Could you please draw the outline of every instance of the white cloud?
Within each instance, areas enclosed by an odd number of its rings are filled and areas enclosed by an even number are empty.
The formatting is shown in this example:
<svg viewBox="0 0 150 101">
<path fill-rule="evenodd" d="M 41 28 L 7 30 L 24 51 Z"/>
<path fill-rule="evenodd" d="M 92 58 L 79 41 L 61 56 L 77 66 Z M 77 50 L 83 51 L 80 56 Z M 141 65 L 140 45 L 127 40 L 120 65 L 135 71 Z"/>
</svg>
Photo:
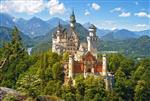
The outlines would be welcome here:
<svg viewBox="0 0 150 101">
<path fill-rule="evenodd" d="M 128 17 L 132 14 L 129 12 L 123 12 L 118 16 L 121 17 Z"/>
<path fill-rule="evenodd" d="M 90 12 L 87 10 L 86 9 L 84 15 L 86 15 L 86 16 L 90 15 Z"/>
<path fill-rule="evenodd" d="M 135 27 L 147 27 L 147 25 L 145 24 L 136 24 Z"/>
<path fill-rule="evenodd" d="M 125 10 L 120 7 L 116 7 L 118 8 L 115 8 L 110 11 L 111 13 L 115 12 L 119 12 L 119 14 L 120 12 L 119 17 L 128 17 L 132 14 L 130 12 L 126 12 Z"/>
<path fill-rule="evenodd" d="M 150 18 L 150 14 L 149 14 L 145 12 L 138 12 L 140 13 L 136 13 L 133 15 L 140 17 L 146 17 Z"/>
<path fill-rule="evenodd" d="M 49 12 L 51 15 L 58 14 L 62 14 L 64 13 L 66 9 L 63 3 L 60 3 L 59 0 L 51 0 L 47 2 L 44 2 L 44 0 L 5 0 L 7 1 L 2 1 L 0 4 L 0 12 L 4 12 L 11 13 L 15 12 L 18 13 L 23 13 L 32 14 L 40 12 L 45 9 L 45 8 L 49 10 Z"/>
<path fill-rule="evenodd" d="M 59 0 L 50 0 L 47 5 L 48 9 L 49 9 L 49 13 L 52 15 L 57 14 L 65 14 L 63 13 L 67 10 L 66 9 L 63 3 L 60 3 Z"/>
<path fill-rule="evenodd" d="M 122 11 L 124 10 L 120 7 L 118 7 L 113 9 L 109 12 L 117 12 Z"/>
<path fill-rule="evenodd" d="M 92 8 L 95 10 L 99 10 L 100 9 L 100 5 L 96 3 L 92 3 Z"/>
<path fill-rule="evenodd" d="M 43 0 L 5 0 L 7 1 L 2 1 L 0 5 L 0 10 L 1 12 L 5 12 L 9 13 L 12 12 L 23 13 L 32 14 L 37 13 L 41 11 L 45 8 Z"/>
</svg>

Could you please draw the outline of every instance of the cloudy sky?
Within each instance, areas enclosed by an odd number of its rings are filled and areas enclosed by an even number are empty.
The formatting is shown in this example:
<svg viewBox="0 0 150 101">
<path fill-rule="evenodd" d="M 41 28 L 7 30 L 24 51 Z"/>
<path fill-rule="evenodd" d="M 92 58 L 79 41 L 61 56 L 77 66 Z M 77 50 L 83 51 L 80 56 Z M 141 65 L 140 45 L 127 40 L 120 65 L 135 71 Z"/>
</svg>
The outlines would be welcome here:
<svg viewBox="0 0 150 101">
<path fill-rule="evenodd" d="M 29 19 L 34 16 L 38 17 L 44 20 L 51 19 L 49 18 L 55 17 L 59 17 L 65 20 L 69 20 L 70 12 L 71 14 L 72 9 L 74 9 L 76 17 L 77 22 L 84 23 L 89 22 L 95 24 L 97 27 L 107 29 L 114 29 L 118 28 L 121 29 L 123 28 L 131 30 L 144 30 L 150 28 L 150 0 L 0 0 L 0 12 L 8 13 L 9 14 L 17 18 L 23 17 L 21 18 Z"/>
</svg>

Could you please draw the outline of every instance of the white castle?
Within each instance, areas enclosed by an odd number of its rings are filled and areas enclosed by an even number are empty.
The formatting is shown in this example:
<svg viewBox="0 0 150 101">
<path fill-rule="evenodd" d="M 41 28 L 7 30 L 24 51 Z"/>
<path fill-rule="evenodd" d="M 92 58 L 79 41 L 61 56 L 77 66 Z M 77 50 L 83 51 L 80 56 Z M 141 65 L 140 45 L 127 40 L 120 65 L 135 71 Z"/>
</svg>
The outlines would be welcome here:
<svg viewBox="0 0 150 101">
<path fill-rule="evenodd" d="M 83 74 L 85 78 L 88 75 L 92 75 L 96 77 L 98 76 L 102 76 L 104 79 L 106 85 L 106 89 L 112 88 L 112 84 L 113 76 L 110 72 L 107 71 L 107 64 L 106 55 L 104 54 L 102 58 L 102 62 L 97 59 L 97 44 L 99 39 L 96 35 L 96 27 L 92 24 L 89 28 L 89 34 L 87 37 L 87 43 L 80 43 L 79 36 L 79 32 L 78 34 L 75 30 L 76 26 L 76 21 L 74 12 L 72 12 L 72 14 L 70 17 L 70 27 L 68 31 L 64 30 L 60 24 L 59 22 L 56 32 L 53 33 L 52 40 L 52 52 L 55 52 L 59 54 L 64 52 L 68 52 L 69 54 L 69 60 L 68 62 L 64 64 L 64 71 L 65 75 L 64 80 L 64 84 L 73 84 L 74 78 L 76 75 L 77 74 Z M 80 34 L 82 34 L 81 32 Z"/>
</svg>

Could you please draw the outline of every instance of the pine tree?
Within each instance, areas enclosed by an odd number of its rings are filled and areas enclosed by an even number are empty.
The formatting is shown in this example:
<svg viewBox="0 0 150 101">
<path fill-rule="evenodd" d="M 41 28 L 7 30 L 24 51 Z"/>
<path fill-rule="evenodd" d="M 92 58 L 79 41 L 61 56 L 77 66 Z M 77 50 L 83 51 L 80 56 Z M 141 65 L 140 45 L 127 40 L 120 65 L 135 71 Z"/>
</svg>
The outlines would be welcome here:
<svg viewBox="0 0 150 101">
<path fill-rule="evenodd" d="M 14 29 L 12 31 L 12 38 L 11 42 L 7 43 L 4 44 L 3 49 L 4 47 L 3 57 L 6 60 L 5 63 L 2 68 L 2 71 L 1 71 L 3 75 L 0 78 L 2 78 L 2 80 L 0 80 L 0 83 L 2 86 L 13 87 L 15 86 L 15 83 L 20 73 L 21 73 L 27 69 L 27 64 L 25 60 L 28 55 L 27 54 L 27 53 L 24 48 L 22 43 L 20 33 L 18 29 L 16 28 L 18 27 L 14 27 Z"/>
</svg>

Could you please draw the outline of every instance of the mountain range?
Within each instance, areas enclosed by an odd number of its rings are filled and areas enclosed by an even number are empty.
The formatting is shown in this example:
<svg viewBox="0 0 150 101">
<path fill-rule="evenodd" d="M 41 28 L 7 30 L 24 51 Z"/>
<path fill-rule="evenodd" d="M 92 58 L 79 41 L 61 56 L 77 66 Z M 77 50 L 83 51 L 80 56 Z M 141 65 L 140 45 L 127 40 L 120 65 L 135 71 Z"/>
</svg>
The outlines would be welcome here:
<svg viewBox="0 0 150 101">
<path fill-rule="evenodd" d="M 48 32 L 51 36 L 51 32 L 54 31 L 54 30 L 58 24 L 59 21 L 63 26 L 68 27 L 69 25 L 68 21 L 65 21 L 57 17 L 54 17 L 50 19 L 45 21 L 41 19 L 36 17 L 32 17 L 31 19 L 27 20 L 26 20 L 22 18 L 16 18 L 4 13 L 0 13 L 0 26 L 2 26 L 12 28 L 13 26 L 17 26 L 20 30 L 22 32 L 26 35 L 27 35 L 32 38 L 35 38 L 39 36 L 47 36 L 47 34 Z M 125 29 L 118 29 L 114 30 L 102 29 L 97 28 L 97 35 L 103 39 L 104 40 L 124 40 L 132 38 L 137 38 L 143 35 L 146 35 L 150 36 L 150 29 L 142 31 L 132 31 Z M 77 30 L 81 32 L 79 32 L 81 36 L 86 35 L 88 34 L 81 34 L 83 33 L 87 33 L 88 31 L 88 29 L 91 24 L 89 22 L 84 24 L 83 25 L 78 23 L 77 26 Z"/>
<path fill-rule="evenodd" d="M 16 18 L 9 15 L 8 14 L 0 13 L 0 45 L 1 47 L 4 42 L 7 42 L 11 40 L 11 33 L 13 26 L 17 26 L 19 28 L 20 32 L 23 42 L 26 47 L 33 47 L 33 53 L 39 52 L 41 51 L 45 51 L 51 48 L 51 43 L 52 33 L 56 31 L 57 26 L 59 22 L 62 24 L 63 29 L 66 29 L 67 32 L 69 28 L 69 21 L 65 21 L 59 18 L 55 17 L 45 21 L 39 18 L 35 17 L 32 18 L 28 20 L 26 20 L 22 18 Z M 101 29 L 97 28 L 97 35 L 100 37 L 101 41 L 99 45 L 98 45 L 100 50 L 115 50 L 127 55 L 144 56 L 150 56 L 149 52 L 150 46 L 150 29 L 142 31 L 132 31 L 125 29 L 117 29 L 113 30 Z M 76 23 L 76 31 L 79 35 L 80 41 L 86 42 L 86 36 L 88 36 L 88 29 L 91 24 L 89 22 L 84 24 Z M 148 36 L 143 36 L 146 35 Z"/>
<path fill-rule="evenodd" d="M 2 26 L 12 28 L 13 26 L 17 26 L 21 32 L 25 33 L 27 35 L 32 38 L 39 36 L 44 35 L 52 29 L 58 25 L 58 22 L 62 23 L 64 25 L 68 23 L 59 18 L 55 17 L 50 19 L 46 21 L 45 21 L 41 19 L 36 17 L 35 17 L 30 18 L 32 19 L 26 20 L 22 18 L 16 18 L 4 13 L 0 13 L 0 24 L 1 22 L 0 26 Z"/>
</svg>

